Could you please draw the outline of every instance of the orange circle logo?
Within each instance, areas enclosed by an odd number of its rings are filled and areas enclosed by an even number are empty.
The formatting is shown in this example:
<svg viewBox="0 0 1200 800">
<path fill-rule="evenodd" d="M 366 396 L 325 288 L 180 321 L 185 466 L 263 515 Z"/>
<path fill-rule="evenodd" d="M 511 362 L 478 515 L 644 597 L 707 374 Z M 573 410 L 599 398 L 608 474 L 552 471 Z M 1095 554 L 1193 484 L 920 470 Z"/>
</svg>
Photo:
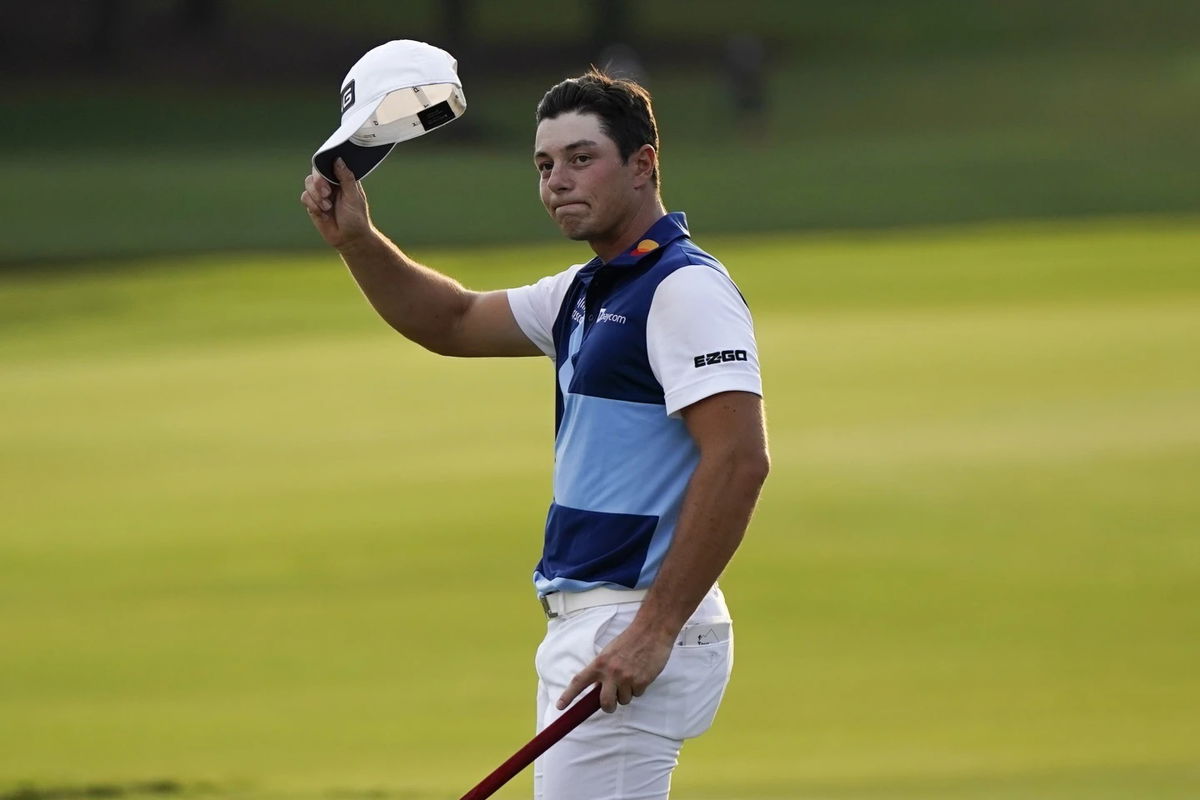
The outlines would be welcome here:
<svg viewBox="0 0 1200 800">
<path fill-rule="evenodd" d="M 651 252 L 659 247 L 659 244 L 653 240 L 649 239 L 644 239 L 638 243 L 636 247 L 631 251 L 631 255 L 638 256 Z"/>
</svg>

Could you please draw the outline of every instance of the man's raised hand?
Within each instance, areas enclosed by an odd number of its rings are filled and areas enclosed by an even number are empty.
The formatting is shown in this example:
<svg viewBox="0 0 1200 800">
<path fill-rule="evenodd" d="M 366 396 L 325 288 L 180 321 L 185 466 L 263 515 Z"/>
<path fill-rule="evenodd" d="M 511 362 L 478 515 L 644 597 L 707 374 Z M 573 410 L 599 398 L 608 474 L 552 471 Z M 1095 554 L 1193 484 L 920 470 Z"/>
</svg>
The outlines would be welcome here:
<svg viewBox="0 0 1200 800">
<path fill-rule="evenodd" d="M 340 249 L 369 234 L 372 230 L 366 195 L 360 184 L 341 158 L 335 160 L 334 171 L 340 185 L 334 186 L 314 169 L 304 182 L 305 188 L 300 197 L 301 202 L 305 207 L 314 226 L 330 246 Z"/>
</svg>

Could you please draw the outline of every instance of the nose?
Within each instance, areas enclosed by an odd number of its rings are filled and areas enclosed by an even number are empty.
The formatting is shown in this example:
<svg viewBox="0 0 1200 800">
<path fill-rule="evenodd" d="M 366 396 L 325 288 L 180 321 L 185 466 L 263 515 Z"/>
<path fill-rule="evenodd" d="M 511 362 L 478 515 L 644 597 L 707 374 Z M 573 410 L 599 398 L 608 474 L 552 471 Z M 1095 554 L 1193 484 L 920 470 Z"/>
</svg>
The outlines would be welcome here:
<svg viewBox="0 0 1200 800">
<path fill-rule="evenodd" d="M 551 192 L 558 193 L 569 190 L 571 187 L 568 177 L 568 171 L 562 163 L 557 163 L 552 166 L 550 175 L 547 180 L 547 185 Z"/>
</svg>

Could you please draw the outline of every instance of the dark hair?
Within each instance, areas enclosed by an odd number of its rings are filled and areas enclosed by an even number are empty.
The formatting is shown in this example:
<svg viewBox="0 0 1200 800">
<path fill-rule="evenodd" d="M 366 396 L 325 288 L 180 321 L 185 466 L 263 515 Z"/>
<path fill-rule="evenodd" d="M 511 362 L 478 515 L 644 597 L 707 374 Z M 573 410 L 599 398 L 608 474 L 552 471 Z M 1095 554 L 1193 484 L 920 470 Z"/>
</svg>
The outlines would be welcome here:
<svg viewBox="0 0 1200 800">
<path fill-rule="evenodd" d="M 659 140 L 649 92 L 635 81 L 610 77 L 593 66 L 587 73 L 561 82 L 548 90 L 537 106 L 535 117 L 537 123 L 570 112 L 595 114 L 600 119 L 601 130 L 615 142 L 622 159 L 627 162 L 630 156 L 644 145 L 649 144 L 658 152 Z M 651 177 L 657 187 L 659 180 L 657 165 Z"/>
</svg>

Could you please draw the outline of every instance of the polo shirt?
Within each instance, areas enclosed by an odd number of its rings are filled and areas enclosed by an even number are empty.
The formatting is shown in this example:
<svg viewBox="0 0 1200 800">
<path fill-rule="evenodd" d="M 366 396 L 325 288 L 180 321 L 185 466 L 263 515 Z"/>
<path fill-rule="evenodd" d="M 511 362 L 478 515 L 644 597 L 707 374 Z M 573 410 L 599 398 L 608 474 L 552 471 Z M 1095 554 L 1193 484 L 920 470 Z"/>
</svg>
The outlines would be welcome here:
<svg viewBox="0 0 1200 800">
<path fill-rule="evenodd" d="M 745 301 L 722 264 L 691 241 L 683 212 L 660 217 L 634 247 L 606 263 L 598 258 L 506 293 L 520 330 L 555 364 L 556 423 L 553 498 L 547 516 L 542 557 L 533 574 L 538 595 L 561 591 L 579 592 L 598 587 L 646 588 L 653 582 L 672 540 L 683 498 L 700 456 L 679 411 L 715 393 L 734 390 L 763 394 L 752 320 Z"/>
</svg>

